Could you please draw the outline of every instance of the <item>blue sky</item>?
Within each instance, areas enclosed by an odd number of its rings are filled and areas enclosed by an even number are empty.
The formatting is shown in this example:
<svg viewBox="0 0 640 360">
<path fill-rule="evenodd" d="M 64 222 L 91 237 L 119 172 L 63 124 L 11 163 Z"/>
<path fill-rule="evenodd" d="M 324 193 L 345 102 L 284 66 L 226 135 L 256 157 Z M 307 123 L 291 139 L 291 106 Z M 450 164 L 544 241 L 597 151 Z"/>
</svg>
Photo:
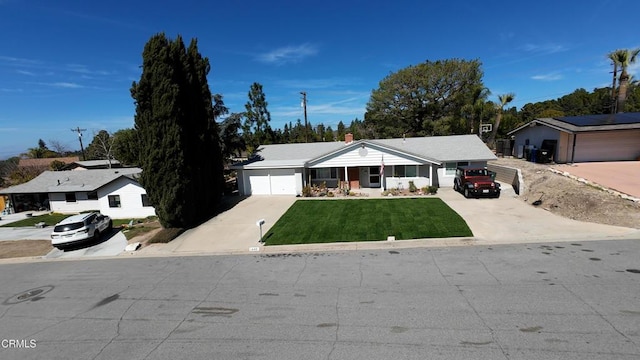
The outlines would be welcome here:
<svg viewBox="0 0 640 360">
<path fill-rule="evenodd" d="M 154 33 L 165 32 L 171 39 L 181 34 L 187 43 L 194 37 L 198 39 L 200 52 L 211 60 L 209 83 L 212 93 L 220 93 L 232 112 L 243 112 L 250 86 L 255 81 L 263 85 L 274 129 L 303 118 L 300 91 L 308 92 L 308 121 L 335 127 L 341 119 L 347 125 L 355 118 L 362 119 L 371 92 L 385 76 L 402 68 L 429 60 L 454 58 L 479 59 L 483 65 L 485 85 L 492 91 L 492 101 L 500 94 L 513 91 L 516 95 L 515 106 L 559 97 L 580 88 L 590 90 L 611 84 L 611 66 L 605 55 L 618 48 L 634 48 L 640 46 L 639 32 L 633 18 L 640 13 L 640 2 L 616 0 L 608 1 L 419 1 L 273 1 L 113 0 L 102 2 L 79 0 L 0 0 L 0 159 L 19 154 L 36 145 L 39 139 L 59 142 L 74 150 L 79 148 L 77 137 L 70 128 L 83 127 L 85 146 L 101 128 L 110 131 L 133 127 L 134 106 L 129 91 L 132 82 L 140 78 L 141 54 L 145 43 Z"/>
</svg>

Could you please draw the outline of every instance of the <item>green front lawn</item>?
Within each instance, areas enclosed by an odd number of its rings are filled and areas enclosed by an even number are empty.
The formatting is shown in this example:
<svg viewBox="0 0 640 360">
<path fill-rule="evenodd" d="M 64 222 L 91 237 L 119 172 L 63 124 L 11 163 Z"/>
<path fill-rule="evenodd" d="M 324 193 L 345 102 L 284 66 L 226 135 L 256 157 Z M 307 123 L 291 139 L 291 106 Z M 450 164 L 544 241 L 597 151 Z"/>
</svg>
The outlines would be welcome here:
<svg viewBox="0 0 640 360">
<path fill-rule="evenodd" d="M 386 240 L 388 236 L 395 236 L 396 240 L 427 238 L 466 237 L 474 236 L 465 221 L 439 198 L 405 198 L 399 199 L 315 200 L 297 200 L 264 236 L 266 245 L 302 244 L 315 243 L 373 241 Z"/>
<path fill-rule="evenodd" d="M 7 224 L 1 226 L 3 227 L 33 227 L 36 223 L 44 222 L 48 226 L 53 226 L 64 219 L 71 216 L 67 214 L 51 213 L 38 216 L 29 217 L 25 217 L 24 219 L 14 222 Z"/>
</svg>

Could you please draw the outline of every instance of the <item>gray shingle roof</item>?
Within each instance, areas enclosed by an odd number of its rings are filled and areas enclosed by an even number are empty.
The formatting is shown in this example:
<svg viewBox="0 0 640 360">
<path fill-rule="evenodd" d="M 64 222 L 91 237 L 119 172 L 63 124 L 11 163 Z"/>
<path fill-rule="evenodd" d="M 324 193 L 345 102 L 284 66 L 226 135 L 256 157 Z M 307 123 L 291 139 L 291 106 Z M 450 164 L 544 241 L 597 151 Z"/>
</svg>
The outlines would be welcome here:
<svg viewBox="0 0 640 360">
<path fill-rule="evenodd" d="M 234 168 L 254 169 L 275 168 L 295 168 L 304 167 L 307 162 L 328 156 L 348 146 L 359 146 L 363 143 L 369 143 L 393 150 L 399 151 L 423 159 L 427 162 L 432 161 L 442 162 L 453 161 L 485 161 L 497 159 L 492 151 L 475 135 L 455 135 L 451 136 L 440 136 L 397 139 L 359 140 L 349 144 L 342 142 L 328 142 L 308 143 L 265 145 L 261 146 L 259 153 L 261 159 L 256 159 L 234 166 Z"/>
<path fill-rule="evenodd" d="M 401 139 L 401 138 L 394 139 L 366 140 L 374 143 L 428 159 L 434 159 L 441 162 L 456 161 L 483 161 L 494 160 L 497 158 L 490 149 L 475 135 L 453 135 L 451 136 L 443 136 L 421 137 Z"/>
<path fill-rule="evenodd" d="M 110 183 L 120 177 L 125 176 L 132 178 L 143 171 L 139 168 L 119 168 L 117 169 L 100 169 L 81 171 L 45 171 L 37 177 L 29 182 L 4 189 L 0 189 L 0 194 L 40 193 L 77 192 L 85 192 L 94 191 L 105 185 Z"/>
</svg>

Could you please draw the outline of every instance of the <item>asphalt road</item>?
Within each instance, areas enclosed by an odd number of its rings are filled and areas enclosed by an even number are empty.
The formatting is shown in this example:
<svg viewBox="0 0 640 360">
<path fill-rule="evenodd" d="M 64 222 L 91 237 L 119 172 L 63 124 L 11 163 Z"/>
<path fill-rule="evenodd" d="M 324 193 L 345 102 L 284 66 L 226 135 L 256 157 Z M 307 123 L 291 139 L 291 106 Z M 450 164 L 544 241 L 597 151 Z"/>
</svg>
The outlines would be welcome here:
<svg viewBox="0 0 640 360">
<path fill-rule="evenodd" d="M 382 250 L 294 254 L 276 254 L 58 261 L 0 265 L 0 359 L 494 359 L 639 359 L 640 348 L 640 241 L 634 240 Z"/>
</svg>

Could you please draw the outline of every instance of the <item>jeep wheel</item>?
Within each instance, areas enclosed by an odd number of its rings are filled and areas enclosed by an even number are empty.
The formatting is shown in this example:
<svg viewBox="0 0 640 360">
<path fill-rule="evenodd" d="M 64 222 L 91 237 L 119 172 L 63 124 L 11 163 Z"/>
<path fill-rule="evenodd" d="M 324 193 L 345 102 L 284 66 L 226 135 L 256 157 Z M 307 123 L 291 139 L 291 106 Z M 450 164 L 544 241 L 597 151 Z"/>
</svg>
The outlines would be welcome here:
<svg viewBox="0 0 640 360">
<path fill-rule="evenodd" d="M 95 230 L 93 239 L 97 242 L 98 241 L 100 240 L 100 232 L 97 230 Z"/>
<path fill-rule="evenodd" d="M 469 198 L 470 197 L 470 193 L 468 188 L 465 188 L 464 191 L 464 196 L 465 198 Z"/>
<path fill-rule="evenodd" d="M 113 228 L 113 224 L 112 220 L 110 220 L 107 228 L 107 232 L 111 232 Z"/>
<path fill-rule="evenodd" d="M 458 192 L 459 190 L 457 183 L 458 182 L 454 182 L 454 186 L 453 187 L 454 191 Z"/>
</svg>

